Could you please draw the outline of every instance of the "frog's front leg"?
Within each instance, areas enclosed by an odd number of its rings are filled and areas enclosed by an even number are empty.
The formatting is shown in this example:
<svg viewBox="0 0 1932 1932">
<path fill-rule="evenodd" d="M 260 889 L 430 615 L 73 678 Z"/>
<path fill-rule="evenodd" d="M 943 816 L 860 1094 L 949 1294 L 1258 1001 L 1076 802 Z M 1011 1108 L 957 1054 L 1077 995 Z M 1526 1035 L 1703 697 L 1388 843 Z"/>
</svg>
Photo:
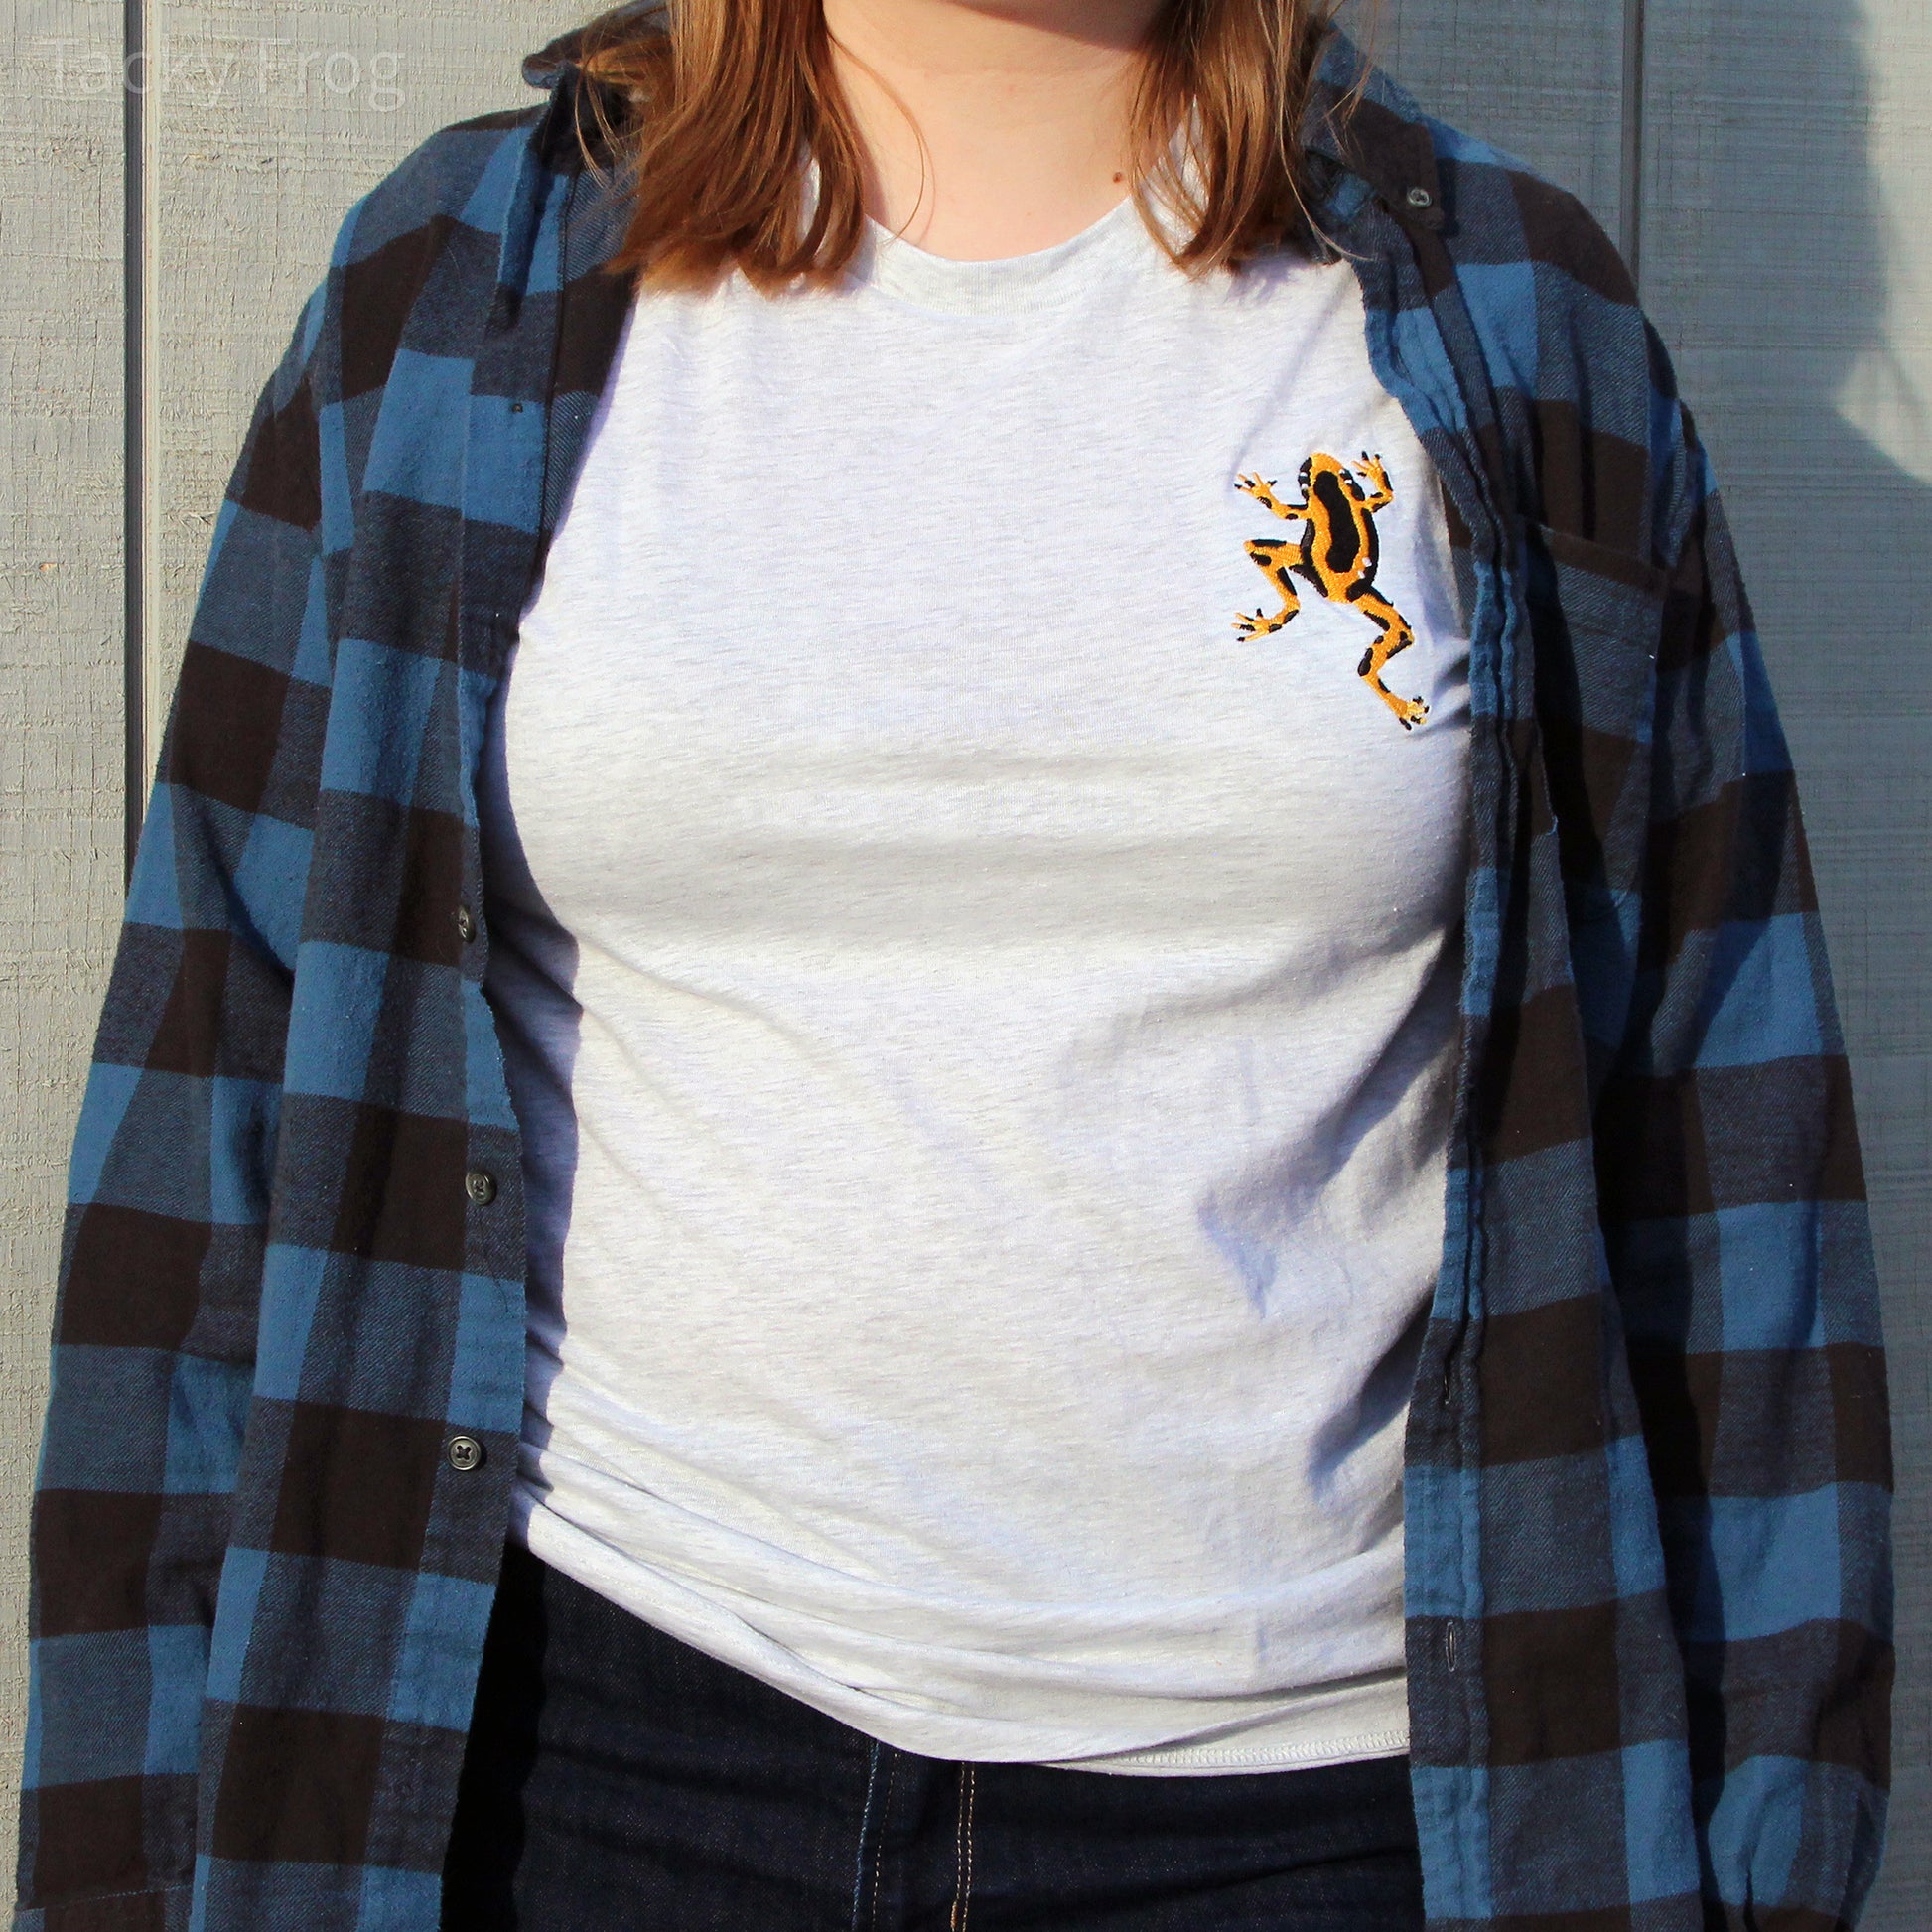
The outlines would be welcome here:
<svg viewBox="0 0 1932 1932">
<path fill-rule="evenodd" d="M 1261 478 L 1258 473 L 1244 473 L 1237 478 L 1237 488 L 1250 495 L 1273 514 L 1286 522 L 1306 518 L 1308 511 L 1307 503 L 1297 506 L 1285 505 L 1275 494 L 1272 483 Z"/>
<path fill-rule="evenodd" d="M 1272 616 L 1259 609 L 1253 614 L 1239 614 L 1233 621 L 1238 634 L 1245 639 L 1268 635 L 1283 628 L 1301 610 L 1301 602 L 1291 580 L 1291 570 L 1301 557 L 1301 543 L 1284 540 L 1248 540 L 1244 548 L 1282 597 L 1282 608 Z"/>
<path fill-rule="evenodd" d="M 1371 492 L 1360 502 L 1363 512 L 1371 515 L 1388 506 L 1394 501 L 1395 494 L 1381 457 L 1364 452 L 1360 457 L 1356 466 L 1369 481 Z"/>
</svg>

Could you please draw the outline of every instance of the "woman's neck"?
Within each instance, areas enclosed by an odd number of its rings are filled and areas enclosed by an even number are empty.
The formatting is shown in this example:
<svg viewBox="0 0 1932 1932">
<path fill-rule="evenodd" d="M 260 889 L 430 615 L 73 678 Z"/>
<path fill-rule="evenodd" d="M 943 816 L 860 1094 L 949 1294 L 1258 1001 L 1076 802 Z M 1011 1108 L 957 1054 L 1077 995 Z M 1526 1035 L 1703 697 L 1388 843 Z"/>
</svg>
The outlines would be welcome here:
<svg viewBox="0 0 1932 1932">
<path fill-rule="evenodd" d="M 993 259 L 1046 248 L 1084 229 L 1124 198 L 1130 165 L 1129 117 L 1144 36 L 1161 0 L 822 0 L 837 69 L 868 151 L 867 206 L 873 217 L 920 248 L 955 259 Z"/>
</svg>

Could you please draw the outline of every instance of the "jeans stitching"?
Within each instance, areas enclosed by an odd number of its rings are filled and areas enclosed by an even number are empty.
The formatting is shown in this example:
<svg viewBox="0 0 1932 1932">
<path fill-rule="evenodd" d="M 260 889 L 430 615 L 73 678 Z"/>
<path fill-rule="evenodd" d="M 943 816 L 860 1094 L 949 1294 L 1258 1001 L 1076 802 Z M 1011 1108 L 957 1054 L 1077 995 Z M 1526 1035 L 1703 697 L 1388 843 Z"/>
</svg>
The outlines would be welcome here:
<svg viewBox="0 0 1932 1932">
<path fill-rule="evenodd" d="M 879 1898 L 882 1887 L 882 1871 L 885 1831 L 884 1823 L 875 1840 L 872 1898 L 869 1919 L 870 1932 L 877 1932 Z M 889 1817 L 897 1778 L 897 1757 L 889 1755 L 887 1761 L 888 1776 L 883 1808 Z"/>
<path fill-rule="evenodd" d="M 870 1747 L 868 1778 L 857 1844 L 855 1848 L 855 1878 L 851 1918 L 851 1932 L 859 1932 L 861 1907 L 864 1889 L 864 1857 L 872 1812 L 872 1804 L 880 1753 L 880 1744 L 875 1740 Z"/>
<path fill-rule="evenodd" d="M 970 1900 L 972 1858 L 971 1816 L 975 1789 L 975 1765 L 968 1763 L 961 1766 L 960 1798 L 956 1848 L 957 1886 L 949 1932 L 966 1932 Z"/>
</svg>

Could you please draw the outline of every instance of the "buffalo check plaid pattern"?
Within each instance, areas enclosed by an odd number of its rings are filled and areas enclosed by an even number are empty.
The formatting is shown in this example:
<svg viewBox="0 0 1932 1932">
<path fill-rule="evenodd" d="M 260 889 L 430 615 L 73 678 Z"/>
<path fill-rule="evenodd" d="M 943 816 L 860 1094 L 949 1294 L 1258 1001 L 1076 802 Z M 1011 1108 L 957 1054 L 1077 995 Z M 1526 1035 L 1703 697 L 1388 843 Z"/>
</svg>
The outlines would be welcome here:
<svg viewBox="0 0 1932 1932">
<path fill-rule="evenodd" d="M 487 940 L 474 783 L 487 707 L 609 366 L 629 291 L 602 269 L 622 227 L 621 195 L 574 136 L 585 87 L 564 47 L 537 66 L 549 105 L 446 129 L 356 207 L 256 414 L 221 514 L 166 739 L 75 1146 L 34 1541 L 33 1705 L 23 1799 L 18 1932 L 435 1932 L 443 1849 L 505 1527 L 521 1413 L 524 1314 L 519 1139 L 482 980 Z M 1853 1924 L 1878 1860 L 1888 1759 L 1887 1422 L 1876 1304 L 1846 1072 L 1790 768 L 1709 466 L 1617 257 L 1577 204 L 1496 152 L 1429 120 L 1379 73 L 1345 115 L 1359 57 L 1337 37 L 1311 119 L 1322 230 L 1361 275 L 1373 361 L 1441 472 L 1472 641 L 1472 818 L 1458 1092 L 1442 1270 L 1411 1411 L 1406 1500 L 1413 1769 L 1432 1932 L 1824 1932 Z"/>
</svg>

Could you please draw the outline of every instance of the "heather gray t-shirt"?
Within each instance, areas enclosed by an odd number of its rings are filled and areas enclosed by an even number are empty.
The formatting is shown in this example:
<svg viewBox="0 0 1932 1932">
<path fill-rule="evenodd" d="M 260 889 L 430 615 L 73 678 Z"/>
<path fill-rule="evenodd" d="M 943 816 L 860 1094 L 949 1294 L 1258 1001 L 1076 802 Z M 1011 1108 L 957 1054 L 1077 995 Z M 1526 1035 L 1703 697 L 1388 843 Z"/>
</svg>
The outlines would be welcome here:
<svg viewBox="0 0 1932 1932">
<path fill-rule="evenodd" d="M 1065 245 L 1006 262 L 954 263 L 875 234 L 850 287 L 766 300 L 742 283 L 637 303 L 494 719 L 483 807 L 493 927 L 489 976 L 527 1144 L 533 1284 L 519 1529 L 542 1558 L 650 1622 L 883 1740 L 927 1755 L 1193 1774 L 1338 1761 L 1404 1749 L 1402 1438 L 1415 1352 L 1441 1250 L 1464 844 L 1466 667 L 1437 483 L 1411 427 L 1371 373 L 1354 274 L 1285 256 L 1197 283 L 1174 270 L 1126 206 Z M 1378 641 L 1410 636 L 1377 690 L 1357 670 Z"/>
</svg>

